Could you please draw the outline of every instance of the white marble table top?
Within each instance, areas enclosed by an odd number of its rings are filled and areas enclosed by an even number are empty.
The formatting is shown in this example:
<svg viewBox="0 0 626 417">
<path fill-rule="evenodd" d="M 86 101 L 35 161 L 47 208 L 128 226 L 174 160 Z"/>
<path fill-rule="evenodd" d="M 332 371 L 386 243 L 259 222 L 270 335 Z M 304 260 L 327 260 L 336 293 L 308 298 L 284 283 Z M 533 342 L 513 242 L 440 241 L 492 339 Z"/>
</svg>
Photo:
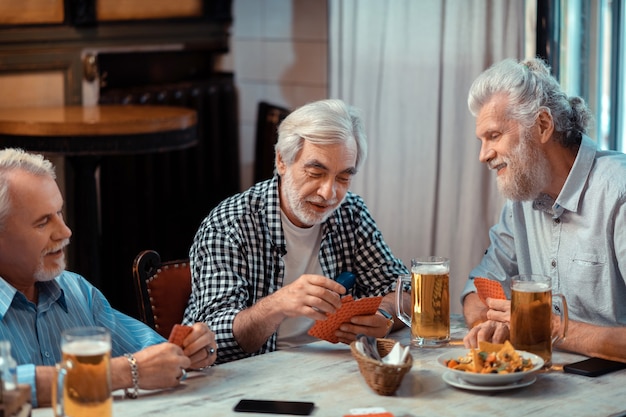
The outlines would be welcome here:
<svg viewBox="0 0 626 417">
<path fill-rule="evenodd" d="M 414 364 L 394 396 L 379 396 L 367 386 L 350 351 L 349 346 L 322 341 L 297 348 L 266 354 L 213 367 L 205 371 L 192 373 L 177 389 L 157 392 L 144 392 L 137 400 L 123 399 L 116 393 L 113 411 L 115 417 L 152 417 L 156 416 L 189 417 L 230 416 L 268 416 L 264 414 L 234 412 L 233 408 L 242 398 L 315 402 L 315 408 L 311 416 L 341 417 L 356 408 L 382 407 L 397 417 L 418 416 L 569 416 L 626 416 L 626 402 L 624 395 L 626 384 L 626 369 L 595 378 L 566 374 L 559 370 L 559 365 L 583 359 L 581 356 L 555 351 L 552 370 L 536 374 L 536 382 L 526 387 L 503 391 L 471 391 L 450 386 L 441 378 L 445 371 L 435 359 L 449 348 L 412 349 Z M 459 348 L 465 329 L 453 327 L 453 341 L 450 347 Z M 407 344 L 409 331 L 405 329 L 389 336 Z M 33 417 L 50 417 L 52 413 L 50 407 L 34 410 Z"/>
</svg>

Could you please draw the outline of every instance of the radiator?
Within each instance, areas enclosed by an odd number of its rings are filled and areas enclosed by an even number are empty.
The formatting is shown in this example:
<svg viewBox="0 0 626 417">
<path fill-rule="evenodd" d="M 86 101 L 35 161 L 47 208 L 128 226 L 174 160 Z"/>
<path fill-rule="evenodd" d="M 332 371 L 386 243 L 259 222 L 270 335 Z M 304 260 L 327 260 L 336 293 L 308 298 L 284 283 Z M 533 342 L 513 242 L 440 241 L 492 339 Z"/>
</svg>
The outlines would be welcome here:
<svg viewBox="0 0 626 417">
<path fill-rule="evenodd" d="M 153 249 L 160 253 L 163 260 L 186 258 L 195 233 L 202 219 L 222 200 L 240 190 L 237 108 L 236 94 L 231 73 L 214 73 L 208 78 L 189 81 L 142 86 L 127 86 L 103 89 L 99 96 L 99 104 L 157 104 L 189 107 L 197 110 L 199 145 L 186 150 L 153 154 L 102 158 L 100 168 L 102 243 L 102 290 L 116 308 L 136 317 L 137 313 L 131 270 L 134 257 L 142 250 Z"/>
</svg>

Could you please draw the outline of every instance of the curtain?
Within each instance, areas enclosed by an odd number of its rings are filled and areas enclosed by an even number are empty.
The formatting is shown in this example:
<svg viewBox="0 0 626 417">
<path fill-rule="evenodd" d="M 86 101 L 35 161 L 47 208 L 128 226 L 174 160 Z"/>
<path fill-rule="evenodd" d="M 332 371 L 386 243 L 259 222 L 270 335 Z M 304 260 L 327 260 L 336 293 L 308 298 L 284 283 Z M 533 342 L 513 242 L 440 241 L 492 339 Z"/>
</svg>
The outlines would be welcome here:
<svg viewBox="0 0 626 417">
<path fill-rule="evenodd" d="M 396 255 L 409 267 L 411 259 L 418 256 L 436 255 L 450 258 L 451 266 L 450 278 L 451 313 L 461 313 L 460 294 L 470 271 L 480 260 L 489 243 L 488 229 L 497 220 L 503 201 L 495 187 L 495 177 L 478 159 L 480 144 L 475 135 L 475 122 L 467 107 L 467 93 L 474 78 L 491 64 L 507 57 L 520 58 L 524 57 L 524 1 L 515 0 L 329 0 L 330 97 L 339 98 L 361 109 L 368 138 L 368 158 L 353 182 L 352 191 L 363 196 L 386 240 Z"/>
</svg>

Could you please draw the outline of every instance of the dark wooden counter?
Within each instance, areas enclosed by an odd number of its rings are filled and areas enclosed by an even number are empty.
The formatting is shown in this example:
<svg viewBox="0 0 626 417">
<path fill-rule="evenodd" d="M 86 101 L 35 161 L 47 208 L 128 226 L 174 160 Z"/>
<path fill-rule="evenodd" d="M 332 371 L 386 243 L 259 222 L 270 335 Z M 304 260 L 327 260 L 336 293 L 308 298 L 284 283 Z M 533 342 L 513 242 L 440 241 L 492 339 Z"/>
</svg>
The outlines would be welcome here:
<svg viewBox="0 0 626 417">
<path fill-rule="evenodd" d="M 100 157 L 106 155 L 125 155 L 163 152 L 188 148 L 197 144 L 195 110 L 180 107 L 154 106 L 107 105 L 90 107 L 74 106 L 27 108 L 0 108 L 0 148 L 17 147 L 30 151 L 65 155 L 75 170 L 75 176 L 72 193 L 65 196 L 74 227 L 70 254 L 74 255 L 71 263 L 75 271 L 82 274 L 98 287 L 101 283 L 101 231 L 97 173 Z"/>
</svg>

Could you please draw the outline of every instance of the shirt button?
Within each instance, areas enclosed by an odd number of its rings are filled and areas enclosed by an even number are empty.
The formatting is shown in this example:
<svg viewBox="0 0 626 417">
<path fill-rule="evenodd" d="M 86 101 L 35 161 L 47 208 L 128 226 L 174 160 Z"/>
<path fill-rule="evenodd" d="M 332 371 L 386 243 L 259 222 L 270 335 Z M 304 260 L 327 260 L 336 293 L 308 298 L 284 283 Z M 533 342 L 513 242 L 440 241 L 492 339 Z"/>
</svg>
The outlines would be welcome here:
<svg viewBox="0 0 626 417">
<path fill-rule="evenodd" d="M 555 224 L 559 224 L 560 223 L 560 219 L 558 218 L 554 220 L 554 222 Z"/>
<path fill-rule="evenodd" d="M 553 268 L 557 266 L 557 261 L 553 259 L 551 262 L 551 265 Z"/>
<path fill-rule="evenodd" d="M 50 356 L 50 353 L 48 352 L 44 352 L 44 356 L 47 358 L 51 357 Z"/>
</svg>

